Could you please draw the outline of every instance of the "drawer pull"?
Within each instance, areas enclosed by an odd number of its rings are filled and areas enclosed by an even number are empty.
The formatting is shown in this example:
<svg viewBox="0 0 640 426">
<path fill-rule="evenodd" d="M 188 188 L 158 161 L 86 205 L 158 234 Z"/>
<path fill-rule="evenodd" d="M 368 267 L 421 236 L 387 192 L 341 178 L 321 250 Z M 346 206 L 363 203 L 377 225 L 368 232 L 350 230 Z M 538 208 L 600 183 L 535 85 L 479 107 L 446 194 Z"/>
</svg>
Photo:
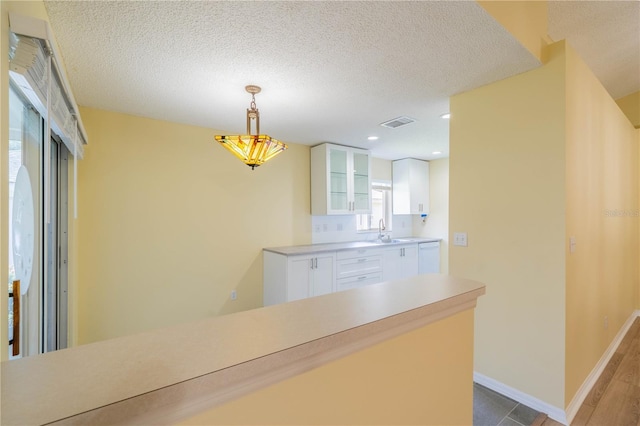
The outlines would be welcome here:
<svg viewBox="0 0 640 426">
<path fill-rule="evenodd" d="M 356 279 L 360 280 L 363 280 L 367 278 L 366 276 L 361 276 Z"/>
<path fill-rule="evenodd" d="M 362 258 L 358 259 L 358 261 L 359 263 L 367 261 L 367 259 L 365 258 Z"/>
</svg>

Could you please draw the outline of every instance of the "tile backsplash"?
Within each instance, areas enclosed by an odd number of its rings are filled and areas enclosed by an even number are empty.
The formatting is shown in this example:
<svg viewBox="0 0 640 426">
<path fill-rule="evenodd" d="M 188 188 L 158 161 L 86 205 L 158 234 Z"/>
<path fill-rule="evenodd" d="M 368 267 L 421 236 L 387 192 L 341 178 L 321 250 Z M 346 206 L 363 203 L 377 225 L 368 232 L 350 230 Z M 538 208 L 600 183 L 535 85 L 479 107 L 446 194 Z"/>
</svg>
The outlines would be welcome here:
<svg viewBox="0 0 640 426">
<path fill-rule="evenodd" d="M 337 216 L 312 216 L 312 244 L 354 241 L 375 240 L 378 235 L 378 231 L 366 232 L 357 232 L 356 215 L 341 215 Z M 394 238 L 405 237 L 409 237 L 413 235 L 412 228 L 412 215 L 393 215 L 391 224 L 387 224 L 387 228 L 391 228 L 390 234 Z"/>
</svg>

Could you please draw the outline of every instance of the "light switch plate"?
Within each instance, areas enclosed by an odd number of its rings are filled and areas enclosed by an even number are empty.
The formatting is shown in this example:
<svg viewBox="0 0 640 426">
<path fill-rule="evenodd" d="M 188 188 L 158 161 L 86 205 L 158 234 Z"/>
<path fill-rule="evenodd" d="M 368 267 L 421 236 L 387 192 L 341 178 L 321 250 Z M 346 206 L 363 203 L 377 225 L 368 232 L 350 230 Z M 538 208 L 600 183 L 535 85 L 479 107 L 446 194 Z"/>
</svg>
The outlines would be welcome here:
<svg viewBox="0 0 640 426">
<path fill-rule="evenodd" d="M 454 239 L 453 244 L 456 246 L 462 246 L 466 247 L 468 245 L 467 242 L 467 233 L 459 232 L 458 233 L 454 233 Z"/>
</svg>

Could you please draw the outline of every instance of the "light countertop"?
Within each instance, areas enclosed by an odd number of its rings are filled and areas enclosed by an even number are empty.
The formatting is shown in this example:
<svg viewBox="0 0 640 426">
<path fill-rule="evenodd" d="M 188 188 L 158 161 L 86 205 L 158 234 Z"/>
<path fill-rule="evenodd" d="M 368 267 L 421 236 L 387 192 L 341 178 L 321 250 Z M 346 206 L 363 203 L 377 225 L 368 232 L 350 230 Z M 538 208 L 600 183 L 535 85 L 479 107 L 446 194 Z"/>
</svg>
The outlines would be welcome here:
<svg viewBox="0 0 640 426">
<path fill-rule="evenodd" d="M 62 420 L 60 424 L 170 424 L 198 410 L 260 388 L 311 368 L 308 360 L 323 353 L 323 361 L 345 355 L 345 348 L 352 348 L 361 341 L 385 340 L 406 331 L 407 325 L 426 324 L 475 306 L 477 297 L 484 294 L 485 288 L 482 283 L 438 274 L 427 274 L 409 278 L 232 314 L 76 347 L 27 358 L 2 362 L 2 424 L 43 424 Z"/>
<path fill-rule="evenodd" d="M 386 243 L 382 243 L 362 241 L 303 245 L 264 248 L 263 250 L 288 256 L 293 255 L 301 255 L 313 253 L 318 253 L 356 249 L 367 248 L 380 248 L 398 246 L 396 245 L 423 243 L 428 242 L 439 242 L 442 238 L 409 237 L 394 239 L 398 242 Z"/>
</svg>

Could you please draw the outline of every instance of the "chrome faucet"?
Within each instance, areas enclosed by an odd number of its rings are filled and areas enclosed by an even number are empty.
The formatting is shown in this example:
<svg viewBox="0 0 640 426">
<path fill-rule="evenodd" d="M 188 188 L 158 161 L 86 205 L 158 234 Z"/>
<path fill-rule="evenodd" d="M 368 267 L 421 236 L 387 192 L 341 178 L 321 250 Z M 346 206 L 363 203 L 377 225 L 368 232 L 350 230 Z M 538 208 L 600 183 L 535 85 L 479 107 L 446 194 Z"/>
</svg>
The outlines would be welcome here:
<svg viewBox="0 0 640 426">
<path fill-rule="evenodd" d="M 379 227 L 378 225 L 379 230 L 379 234 L 378 237 L 381 241 L 383 238 L 382 230 L 383 232 L 386 228 L 385 225 L 384 220 L 382 217 L 379 221 Z"/>
</svg>

